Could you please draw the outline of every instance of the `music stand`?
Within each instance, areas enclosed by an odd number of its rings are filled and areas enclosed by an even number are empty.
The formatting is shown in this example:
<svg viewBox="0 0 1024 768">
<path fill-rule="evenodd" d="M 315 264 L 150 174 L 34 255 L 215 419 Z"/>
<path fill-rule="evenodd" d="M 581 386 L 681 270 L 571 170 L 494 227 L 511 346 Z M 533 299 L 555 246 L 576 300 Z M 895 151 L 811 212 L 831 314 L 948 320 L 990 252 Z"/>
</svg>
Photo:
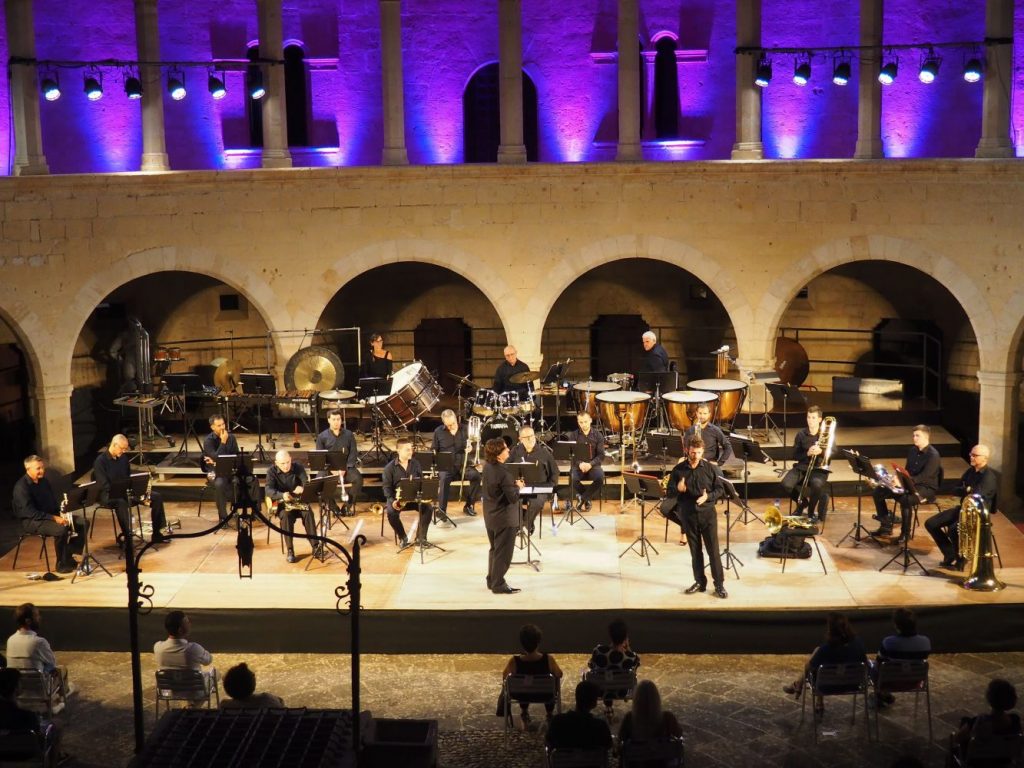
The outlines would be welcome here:
<svg viewBox="0 0 1024 768">
<path fill-rule="evenodd" d="M 128 508 L 128 523 L 131 536 L 144 543 L 141 514 L 141 510 L 136 502 L 131 496 L 130 491 L 134 474 L 127 478 L 119 478 L 111 480 L 107 493 L 108 503 L 118 501 L 124 501 Z M 137 508 L 139 517 L 138 530 L 135 529 L 133 507 Z M 149 474 L 142 473 L 147 479 Z"/>
<path fill-rule="evenodd" d="M 863 541 L 870 541 L 881 547 L 882 545 L 862 523 L 862 484 L 863 478 L 876 479 L 876 473 L 869 457 L 856 451 L 841 448 L 840 452 L 847 460 L 851 468 L 857 474 L 857 515 L 855 523 L 847 533 L 837 542 L 836 547 L 840 545 L 848 538 L 853 538 L 853 546 L 857 546 Z M 861 539 L 862 529 L 867 538 Z"/>
<path fill-rule="evenodd" d="M 580 521 L 584 522 L 593 530 L 594 526 L 587 520 L 575 503 L 574 490 L 571 486 L 572 482 L 572 469 L 582 460 L 585 449 L 584 444 L 574 441 L 556 441 L 554 445 L 554 457 L 556 462 L 567 461 L 570 465 L 570 486 L 569 493 L 572 500 L 562 518 L 557 525 L 556 530 L 567 519 L 571 527 Z"/>
<path fill-rule="evenodd" d="M 427 503 L 433 507 L 439 496 L 439 478 L 428 478 L 419 477 L 415 478 L 405 478 L 401 480 L 399 485 L 404 505 L 410 503 L 403 500 L 408 499 L 415 504 L 418 513 L 421 504 Z M 402 547 L 399 552 L 414 546 L 419 551 L 422 565 L 424 562 L 424 550 L 429 549 L 436 549 L 442 552 L 447 550 L 428 541 L 426 531 L 417 532 L 418 536 L 406 547 Z"/>
<path fill-rule="evenodd" d="M 655 406 L 655 414 L 648 413 L 647 422 L 648 426 L 655 416 L 657 421 L 657 431 L 664 432 L 665 424 L 661 393 L 678 390 L 678 371 L 662 371 L 658 372 L 643 372 L 638 375 L 636 390 L 652 394 Z"/>
<path fill-rule="evenodd" d="M 276 395 L 276 380 L 274 374 L 249 372 L 239 374 L 243 392 L 247 395 L 263 395 L 268 399 Z M 266 461 L 265 449 L 262 443 L 262 404 L 265 397 L 256 397 L 258 441 L 256 446 L 253 450 L 259 457 L 259 461 Z M 268 431 L 268 440 L 270 436 Z"/>
<path fill-rule="evenodd" d="M 798 388 L 787 384 L 766 382 L 765 387 L 773 396 L 775 402 L 782 401 L 783 408 L 782 431 L 782 441 L 784 449 L 788 444 L 788 430 L 787 418 L 790 401 L 795 405 L 801 405 L 806 409 L 808 404 L 805 397 Z M 787 469 L 787 459 L 784 453 L 783 464 L 783 470 Z"/>
<path fill-rule="evenodd" d="M 188 456 L 188 441 L 190 436 L 194 438 L 202 454 L 202 443 L 194 427 L 194 416 L 189 413 L 188 404 L 189 395 L 196 395 L 204 392 L 199 375 L 194 373 L 168 373 L 161 377 L 162 384 L 168 391 L 171 397 L 176 398 L 180 396 L 181 400 L 183 437 L 177 452 L 169 463 L 178 467 L 181 463 L 192 465 L 192 460 Z"/>
<path fill-rule="evenodd" d="M 296 500 L 311 507 L 314 502 L 319 504 L 320 515 L 315 532 L 307 532 L 307 535 L 316 535 L 327 539 L 327 533 L 332 524 L 330 506 L 325 503 L 325 499 L 332 499 L 337 489 L 339 480 L 338 476 L 333 474 L 317 478 L 308 479 L 302 493 Z M 314 560 L 324 563 L 332 557 L 342 561 L 337 552 L 331 550 L 322 542 L 311 542 L 311 555 L 305 566 L 304 570 L 308 570 Z M 348 525 L 341 521 L 347 531 Z"/>
<path fill-rule="evenodd" d="M 648 433 L 647 438 L 648 453 L 647 457 L 657 454 L 660 461 L 660 468 L 662 472 L 666 471 L 669 457 L 677 460 L 685 456 L 686 452 L 682 435 L 660 434 L 652 434 Z"/>
<path fill-rule="evenodd" d="M 415 451 L 413 458 L 420 463 L 422 472 L 429 478 L 434 477 L 438 479 L 440 490 L 440 473 L 445 472 L 450 478 L 454 473 L 454 456 L 452 452 Z M 441 523 L 446 523 L 454 527 L 458 526 L 438 504 L 433 504 L 433 522 L 436 526 Z M 435 498 L 439 500 L 439 495 Z"/>
<path fill-rule="evenodd" d="M 637 473 L 627 472 L 622 475 L 626 486 L 633 495 L 634 499 L 639 501 L 641 523 L 640 534 L 619 556 L 620 560 L 626 553 L 632 550 L 639 556 L 644 557 L 650 567 L 650 557 L 647 550 L 652 550 L 657 556 L 658 552 L 645 535 L 645 522 L 647 514 L 645 510 L 645 502 L 664 499 L 666 494 L 659 479 L 655 477 Z M 640 548 L 636 549 L 639 542 Z"/>
<path fill-rule="evenodd" d="M 748 462 L 755 461 L 766 464 L 772 463 L 772 459 L 762 450 L 758 442 L 750 438 L 734 433 L 727 434 L 734 453 L 743 460 L 743 467 L 744 495 L 742 501 L 742 514 L 736 518 L 735 524 L 741 522 L 745 525 L 749 523 L 749 515 L 763 524 L 763 520 L 749 508 L 749 475 Z"/>
<path fill-rule="evenodd" d="M 525 549 L 526 560 L 522 561 L 511 560 L 511 565 L 527 565 L 533 567 L 535 571 L 540 572 L 540 561 L 533 559 L 532 552 L 535 548 L 538 556 L 543 555 L 537 546 L 532 544 L 532 534 L 524 524 L 523 512 L 525 503 L 530 500 L 527 498 L 547 492 L 546 487 L 539 486 L 543 478 L 540 465 L 532 462 L 516 463 L 507 462 L 502 465 L 512 476 L 514 480 L 522 479 L 525 484 L 520 490 L 519 517 L 519 525 L 514 548 L 519 549 Z"/>
<path fill-rule="evenodd" d="M 95 567 L 100 569 L 112 578 L 112 574 L 92 554 L 89 548 L 89 539 L 87 527 L 84 525 L 87 505 L 95 504 L 100 490 L 95 481 L 72 487 L 66 495 L 66 501 L 65 510 L 72 513 L 73 520 L 75 511 L 81 511 L 83 519 L 83 547 L 78 567 L 72 576 L 71 583 L 73 584 L 78 576 L 89 576 L 93 574 Z"/>
<path fill-rule="evenodd" d="M 910 535 L 912 526 L 912 520 L 902 520 L 899 540 L 900 544 L 899 551 L 878 570 L 882 571 L 897 560 L 902 559 L 901 565 L 905 574 L 910 565 L 911 561 L 919 567 L 926 576 L 928 572 L 909 548 Z M 895 466 L 906 495 L 920 497 L 912 478 L 903 467 Z"/>
<path fill-rule="evenodd" d="M 743 562 L 731 552 L 731 542 L 730 537 L 731 525 L 729 520 L 730 514 L 730 502 L 734 501 L 740 505 L 744 512 L 757 517 L 749 508 L 743 499 L 739 495 L 733 483 L 722 476 L 718 476 L 716 480 L 721 481 L 726 491 L 727 504 L 725 512 L 727 518 L 725 547 L 720 554 L 724 559 L 724 570 L 733 569 L 737 580 L 740 579 L 737 565 L 744 566 Z M 710 568 L 710 562 L 706 567 Z"/>
</svg>

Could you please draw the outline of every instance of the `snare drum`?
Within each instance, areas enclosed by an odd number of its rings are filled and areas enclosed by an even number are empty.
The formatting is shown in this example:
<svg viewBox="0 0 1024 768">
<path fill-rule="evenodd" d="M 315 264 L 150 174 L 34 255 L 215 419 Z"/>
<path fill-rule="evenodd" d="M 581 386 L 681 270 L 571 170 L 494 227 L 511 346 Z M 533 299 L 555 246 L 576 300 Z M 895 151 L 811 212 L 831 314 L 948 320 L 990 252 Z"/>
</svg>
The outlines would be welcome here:
<svg viewBox="0 0 1024 768">
<path fill-rule="evenodd" d="M 714 420 L 717 407 L 718 395 L 712 392 L 683 390 L 665 393 L 661 398 L 664 400 L 669 421 L 672 427 L 684 433 L 691 427 L 696 419 L 696 412 L 699 405 L 708 404 L 711 410 L 711 419 Z"/>
<path fill-rule="evenodd" d="M 595 398 L 598 393 L 614 391 L 620 389 L 619 385 L 611 382 L 590 381 L 574 384 L 572 390 L 572 399 L 577 414 L 586 412 L 594 419 L 598 418 L 598 410 Z"/>
<path fill-rule="evenodd" d="M 732 379 L 703 379 L 686 382 L 690 389 L 716 393 L 718 397 L 718 406 L 712 417 L 715 422 L 731 424 L 740 411 L 747 392 L 747 385 L 743 382 Z"/>
<path fill-rule="evenodd" d="M 497 398 L 497 413 L 504 415 L 511 415 L 519 412 L 519 393 L 516 391 L 507 391 L 499 394 Z"/>
<path fill-rule="evenodd" d="M 641 392 L 623 391 L 608 391 L 597 394 L 596 398 L 598 402 L 603 423 L 614 432 L 619 433 L 626 431 L 639 431 L 643 429 L 648 407 L 648 401 L 652 398 L 649 394 Z"/>
<path fill-rule="evenodd" d="M 419 361 L 410 364 L 397 371 L 392 378 L 391 395 L 378 405 L 386 422 L 394 428 L 405 426 L 429 411 L 441 398 L 442 390 L 427 368 Z"/>
<path fill-rule="evenodd" d="M 607 376 L 607 381 L 613 383 L 618 384 L 622 390 L 633 390 L 634 377 L 633 374 L 627 373 L 612 373 Z"/>
<path fill-rule="evenodd" d="M 476 392 L 471 409 L 473 414 L 486 418 L 493 416 L 498 411 L 498 395 L 493 389 L 481 389 Z"/>
</svg>

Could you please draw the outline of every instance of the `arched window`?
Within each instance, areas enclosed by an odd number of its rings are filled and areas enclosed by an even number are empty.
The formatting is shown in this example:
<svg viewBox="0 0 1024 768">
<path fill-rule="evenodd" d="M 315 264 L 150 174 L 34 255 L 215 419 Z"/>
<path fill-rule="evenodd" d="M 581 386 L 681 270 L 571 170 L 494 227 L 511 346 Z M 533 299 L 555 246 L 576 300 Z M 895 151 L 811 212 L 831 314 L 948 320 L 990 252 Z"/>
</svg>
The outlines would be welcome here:
<svg viewBox="0 0 1024 768">
<path fill-rule="evenodd" d="M 679 130 L 679 110 L 678 71 L 676 54 L 677 42 L 671 37 L 666 35 L 657 40 L 654 64 L 654 124 L 656 139 L 678 138 Z"/>
<path fill-rule="evenodd" d="M 496 162 L 500 139 L 499 64 L 493 63 L 480 68 L 469 81 L 463 94 L 464 128 L 464 162 L 471 163 Z M 528 161 L 538 160 L 537 94 L 536 87 L 524 71 L 522 76 L 523 104 L 523 133 Z"/>
<path fill-rule="evenodd" d="M 287 136 L 289 146 L 309 146 L 308 124 L 310 111 L 307 82 L 307 69 L 305 64 L 303 48 L 296 44 L 291 44 L 284 48 L 284 60 Z"/>
<path fill-rule="evenodd" d="M 258 64 L 250 64 L 246 69 L 244 98 L 245 104 L 249 138 L 249 146 L 254 147 L 263 147 L 263 133 L 262 100 L 255 100 L 251 98 L 253 87 L 258 83 L 262 83 L 263 74 Z M 250 62 L 256 62 L 259 58 L 259 50 L 258 45 L 251 45 L 247 51 L 247 56 Z"/>
</svg>

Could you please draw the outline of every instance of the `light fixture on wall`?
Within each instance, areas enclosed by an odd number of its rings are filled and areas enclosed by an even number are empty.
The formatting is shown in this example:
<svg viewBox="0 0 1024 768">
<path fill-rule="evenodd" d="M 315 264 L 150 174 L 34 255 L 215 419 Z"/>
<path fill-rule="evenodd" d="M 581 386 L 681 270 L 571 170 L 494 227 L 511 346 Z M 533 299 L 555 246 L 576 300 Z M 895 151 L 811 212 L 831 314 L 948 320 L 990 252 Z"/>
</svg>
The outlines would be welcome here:
<svg viewBox="0 0 1024 768">
<path fill-rule="evenodd" d="M 168 71 L 167 89 L 169 94 L 174 101 L 181 101 L 186 97 L 187 93 L 185 86 L 185 80 L 184 75 L 181 70 L 176 69 L 172 69 Z"/>
<path fill-rule="evenodd" d="M 811 65 L 809 55 L 805 55 L 802 59 L 798 57 L 795 62 L 793 81 L 797 86 L 805 86 L 809 82 L 811 75 Z"/>
<path fill-rule="evenodd" d="M 973 56 L 964 63 L 963 74 L 963 79 L 969 83 L 975 83 L 981 81 L 983 74 L 983 65 L 981 60 L 978 56 Z"/>
<path fill-rule="evenodd" d="M 249 85 L 249 95 L 251 99 L 256 100 L 262 99 L 266 95 L 266 90 L 263 81 L 263 77 L 262 70 L 257 66 L 250 68 L 248 75 Z"/>
<path fill-rule="evenodd" d="M 898 73 L 898 60 L 894 58 L 886 62 L 882 67 L 878 76 L 878 80 L 883 86 L 891 85 L 897 77 Z"/>
<path fill-rule="evenodd" d="M 127 98 L 131 100 L 138 100 L 142 98 L 143 88 L 137 73 L 134 73 L 130 70 L 125 70 L 124 75 L 124 88 Z"/>
<path fill-rule="evenodd" d="M 851 64 L 849 60 L 837 59 L 834 64 L 832 80 L 835 85 L 844 86 L 848 84 L 851 76 Z"/>
<path fill-rule="evenodd" d="M 923 59 L 918 75 L 919 81 L 925 84 L 932 84 L 936 78 L 939 68 L 941 60 L 933 51 L 929 50 Z"/>
<path fill-rule="evenodd" d="M 43 73 L 40 87 L 44 100 L 52 102 L 58 100 L 61 95 L 59 83 L 59 78 L 57 72 L 53 71 Z"/>
<path fill-rule="evenodd" d="M 83 84 L 83 89 L 89 101 L 97 101 L 103 98 L 102 78 L 102 74 L 99 70 L 94 68 L 86 74 Z"/>
<path fill-rule="evenodd" d="M 754 81 L 756 85 L 763 88 L 768 86 L 772 78 L 772 65 L 769 59 L 762 57 L 758 62 L 756 68 Z"/>
<path fill-rule="evenodd" d="M 227 93 L 223 76 L 215 71 L 211 71 L 208 76 L 208 90 L 212 98 L 216 100 L 223 99 Z"/>
</svg>

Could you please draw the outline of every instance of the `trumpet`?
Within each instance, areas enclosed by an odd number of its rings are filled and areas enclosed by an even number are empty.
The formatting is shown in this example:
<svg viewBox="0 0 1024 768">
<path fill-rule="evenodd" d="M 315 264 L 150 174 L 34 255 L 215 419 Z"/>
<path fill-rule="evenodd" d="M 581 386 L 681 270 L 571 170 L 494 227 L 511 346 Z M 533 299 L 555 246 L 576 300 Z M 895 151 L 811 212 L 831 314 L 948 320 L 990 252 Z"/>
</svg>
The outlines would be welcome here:
<svg viewBox="0 0 1024 768">
<path fill-rule="evenodd" d="M 69 532 L 68 538 L 75 538 L 78 534 L 75 527 L 75 523 L 73 513 L 67 509 L 68 499 L 67 493 L 64 493 L 59 512 L 59 516 L 63 518 L 66 521 Z"/>
</svg>

